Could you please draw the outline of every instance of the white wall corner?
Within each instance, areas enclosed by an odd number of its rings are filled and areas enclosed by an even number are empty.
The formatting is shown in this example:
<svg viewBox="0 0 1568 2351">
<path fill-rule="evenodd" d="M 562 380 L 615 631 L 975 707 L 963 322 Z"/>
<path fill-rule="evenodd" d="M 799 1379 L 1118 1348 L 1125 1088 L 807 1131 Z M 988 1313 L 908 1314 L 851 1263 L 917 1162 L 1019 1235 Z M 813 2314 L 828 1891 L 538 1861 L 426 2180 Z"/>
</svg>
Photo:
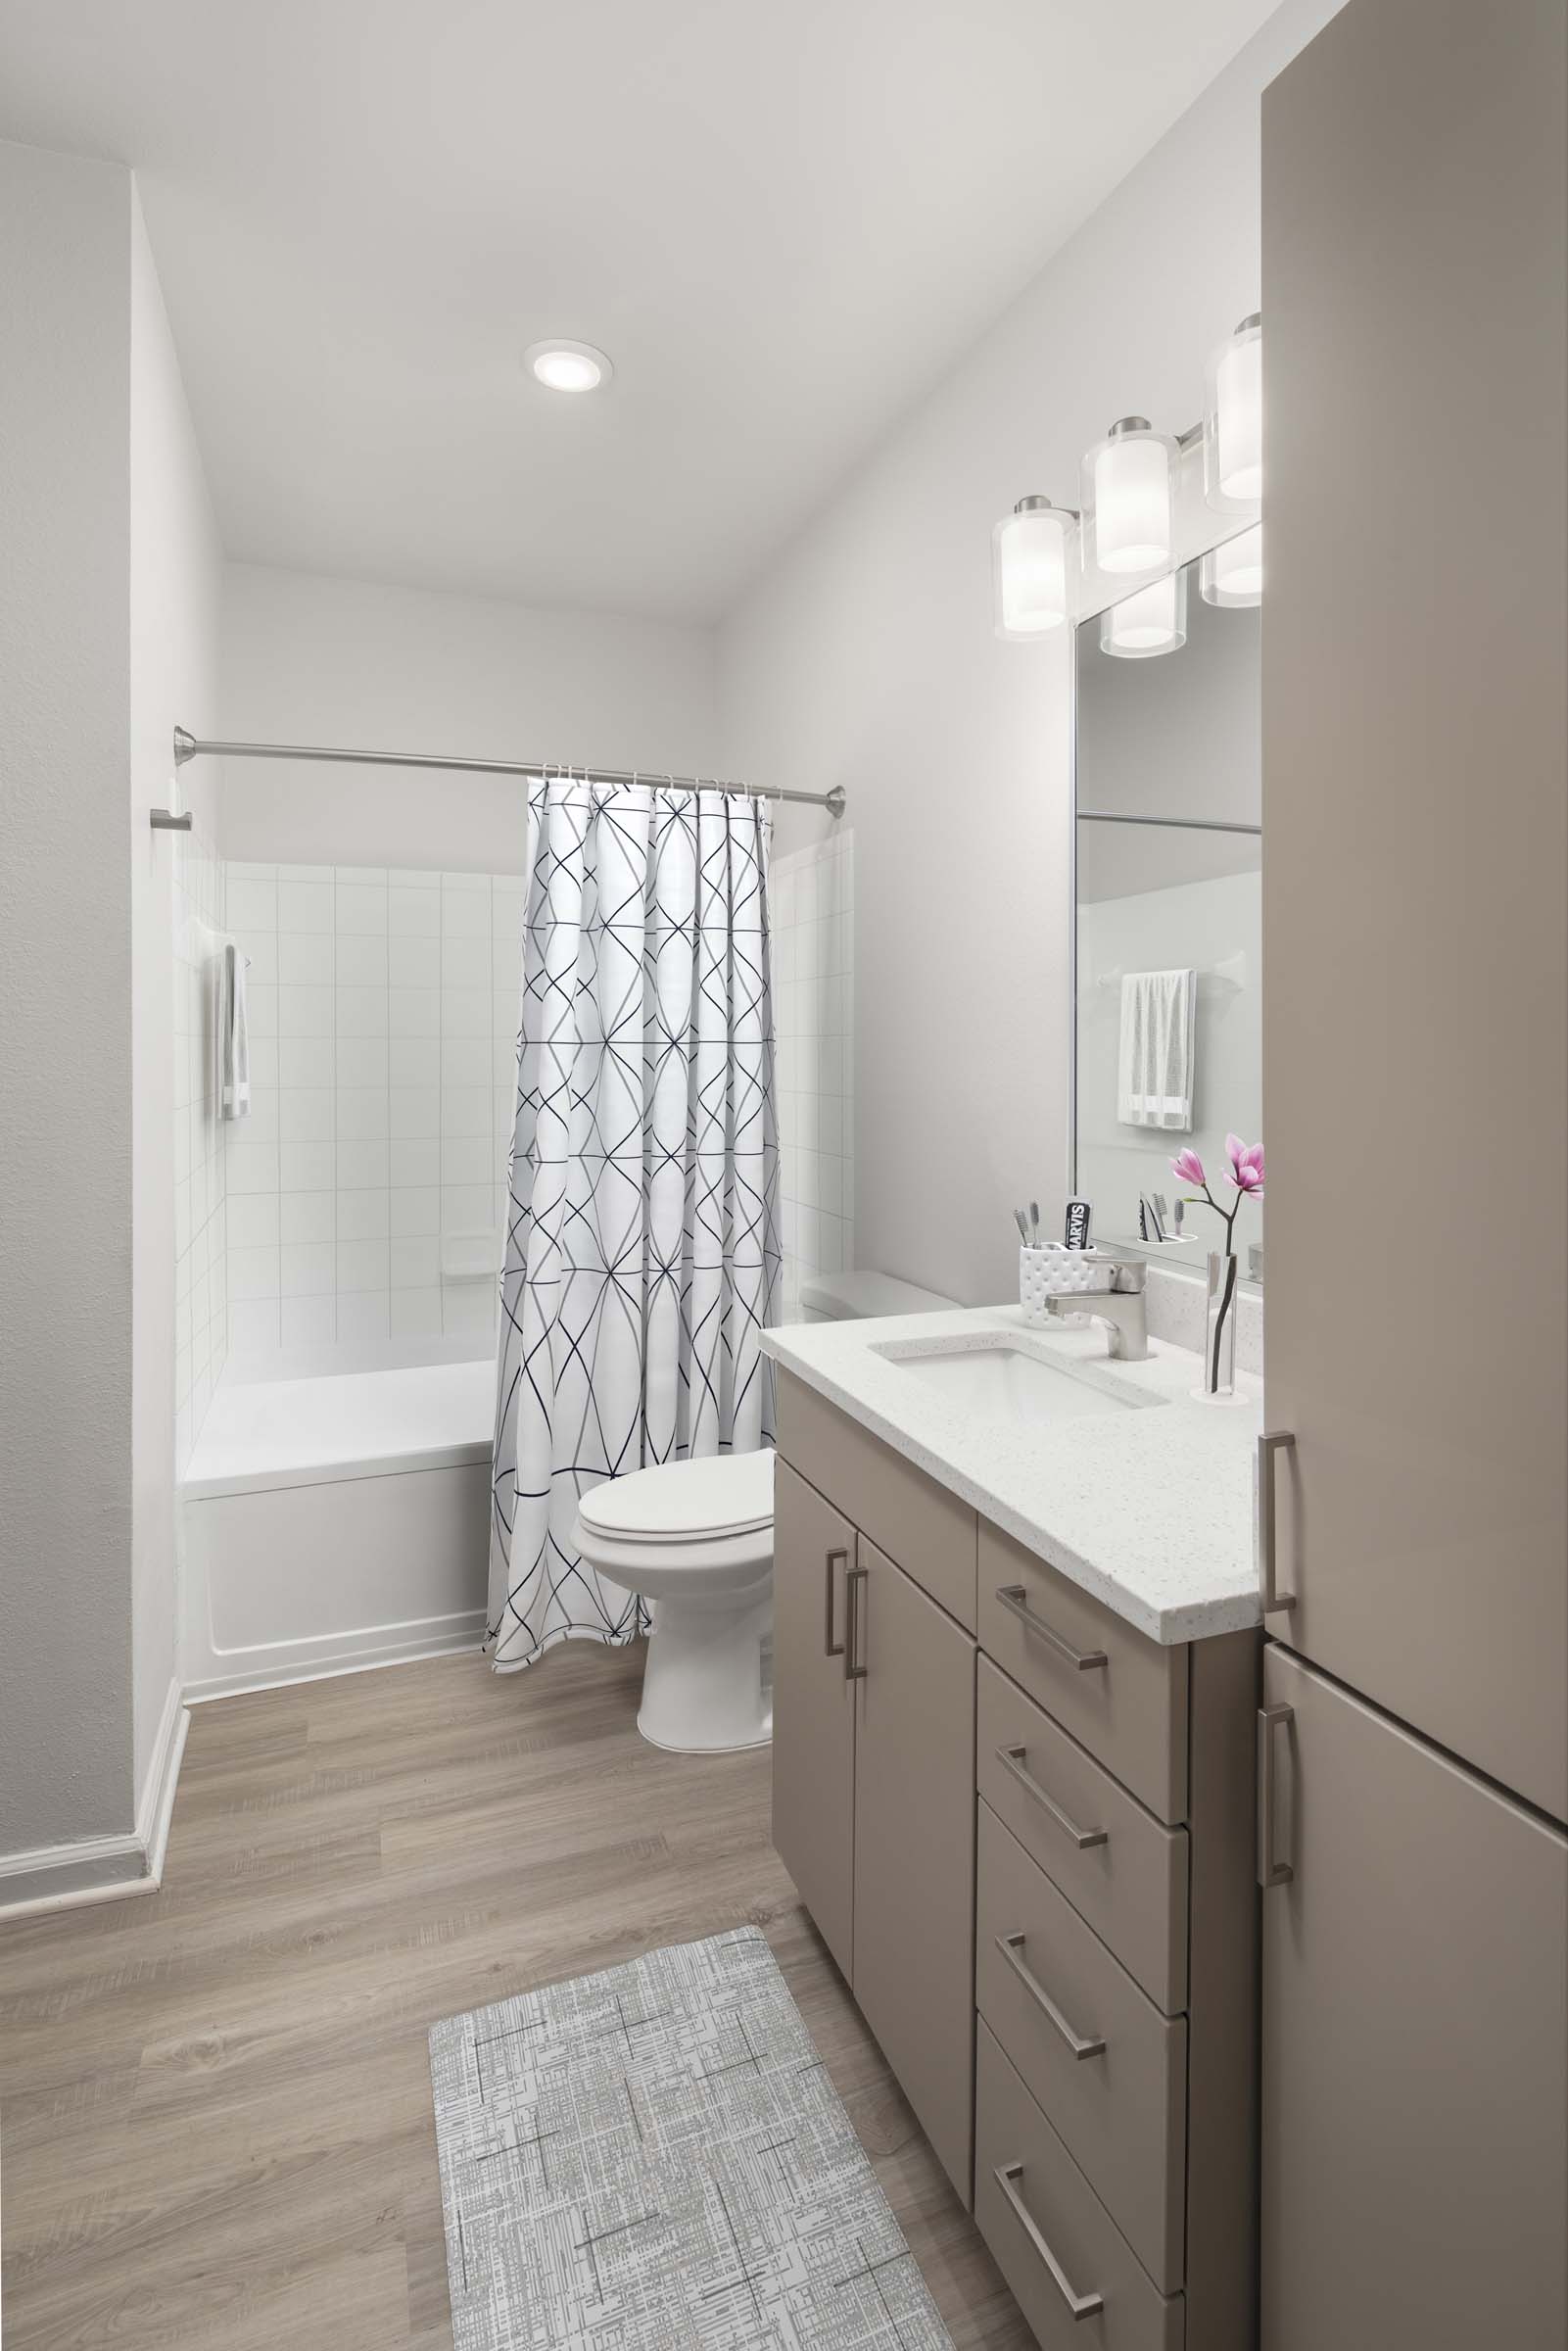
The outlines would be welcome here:
<svg viewBox="0 0 1568 2351">
<path fill-rule="evenodd" d="M 158 1890 L 162 1880 L 174 1798 L 190 1721 L 178 1682 L 171 1679 L 136 1812 L 136 1827 L 129 1834 L 80 1841 L 0 1856 L 0 1922 Z"/>
</svg>

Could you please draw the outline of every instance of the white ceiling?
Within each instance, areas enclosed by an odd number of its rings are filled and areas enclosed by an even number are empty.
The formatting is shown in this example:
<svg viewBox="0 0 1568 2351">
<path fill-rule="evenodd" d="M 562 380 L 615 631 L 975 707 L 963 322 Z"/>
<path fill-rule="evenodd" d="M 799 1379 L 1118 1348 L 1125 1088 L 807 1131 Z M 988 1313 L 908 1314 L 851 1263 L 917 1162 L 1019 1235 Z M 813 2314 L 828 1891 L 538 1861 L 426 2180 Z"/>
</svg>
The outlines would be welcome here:
<svg viewBox="0 0 1568 2351">
<path fill-rule="evenodd" d="M 1023 283 L 1272 12 L 1269 0 L 0 0 L 0 136 L 119 159 L 134 166 L 225 543 L 237 558 L 576 605 L 708 619 Z M 612 388 L 583 400 L 548 394 L 519 372 L 523 348 L 551 333 L 601 344 L 616 363 Z"/>
</svg>

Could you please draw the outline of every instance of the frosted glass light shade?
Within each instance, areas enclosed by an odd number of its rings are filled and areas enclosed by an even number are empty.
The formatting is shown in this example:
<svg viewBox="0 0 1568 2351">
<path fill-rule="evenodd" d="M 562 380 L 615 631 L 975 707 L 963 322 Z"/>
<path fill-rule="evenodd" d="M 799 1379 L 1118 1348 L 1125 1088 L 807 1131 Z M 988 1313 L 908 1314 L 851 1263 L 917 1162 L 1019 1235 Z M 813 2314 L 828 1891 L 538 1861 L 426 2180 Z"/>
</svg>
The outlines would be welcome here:
<svg viewBox="0 0 1568 2351">
<path fill-rule="evenodd" d="M 1205 494 L 1210 504 L 1224 511 L 1259 504 L 1262 495 L 1262 343 L 1260 314 L 1254 313 L 1240 323 L 1229 341 L 1211 356 L 1206 372 L 1207 391 L 1204 433 Z"/>
<path fill-rule="evenodd" d="M 1110 656 L 1134 659 L 1152 657 L 1179 649 L 1187 642 L 1187 584 L 1185 571 L 1166 576 L 1141 589 L 1110 608 L 1101 617 L 1100 649 Z"/>
<path fill-rule="evenodd" d="M 1109 436 L 1086 454 L 1082 463 L 1085 559 L 1110 574 L 1138 574 L 1162 569 L 1170 559 L 1172 541 L 1172 485 L 1175 443 L 1167 437 L 1155 433 L 1143 417 L 1126 417 L 1112 426 Z"/>
<path fill-rule="evenodd" d="M 1263 589 L 1263 560 L 1262 526 L 1260 522 L 1204 554 L 1200 566 L 1200 593 L 1211 605 L 1227 608 L 1260 605 Z"/>
<path fill-rule="evenodd" d="M 1044 498 L 1028 498 L 997 525 L 993 534 L 996 635 L 1010 641 L 1031 641 L 1065 624 L 1068 616 L 1068 544 L 1073 520 L 1069 511 L 1056 508 Z"/>
</svg>

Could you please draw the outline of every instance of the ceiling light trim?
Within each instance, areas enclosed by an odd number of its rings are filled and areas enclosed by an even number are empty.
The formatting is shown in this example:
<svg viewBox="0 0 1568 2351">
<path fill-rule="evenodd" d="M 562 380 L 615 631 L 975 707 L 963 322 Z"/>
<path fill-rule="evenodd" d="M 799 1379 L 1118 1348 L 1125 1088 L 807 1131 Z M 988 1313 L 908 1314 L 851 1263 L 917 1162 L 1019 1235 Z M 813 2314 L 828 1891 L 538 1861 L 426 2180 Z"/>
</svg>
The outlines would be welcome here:
<svg viewBox="0 0 1568 2351">
<path fill-rule="evenodd" d="M 534 343 L 523 353 L 523 364 L 544 390 L 564 393 L 582 393 L 605 389 L 613 379 L 614 364 L 602 349 L 587 342 L 565 337 L 549 337 Z"/>
</svg>

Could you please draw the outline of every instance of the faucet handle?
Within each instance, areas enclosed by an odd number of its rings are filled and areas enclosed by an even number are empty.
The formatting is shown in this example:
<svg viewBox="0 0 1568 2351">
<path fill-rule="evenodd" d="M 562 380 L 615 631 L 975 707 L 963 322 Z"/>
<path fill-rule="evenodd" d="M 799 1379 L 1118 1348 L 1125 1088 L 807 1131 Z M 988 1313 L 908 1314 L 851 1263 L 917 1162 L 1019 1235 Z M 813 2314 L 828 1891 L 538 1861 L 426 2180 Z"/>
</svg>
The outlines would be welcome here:
<svg viewBox="0 0 1568 2351">
<path fill-rule="evenodd" d="M 1134 1260 L 1116 1260 L 1112 1266 L 1112 1288 L 1114 1292 L 1125 1294 L 1139 1294 L 1146 1290 L 1147 1262 L 1141 1258 Z"/>
</svg>

